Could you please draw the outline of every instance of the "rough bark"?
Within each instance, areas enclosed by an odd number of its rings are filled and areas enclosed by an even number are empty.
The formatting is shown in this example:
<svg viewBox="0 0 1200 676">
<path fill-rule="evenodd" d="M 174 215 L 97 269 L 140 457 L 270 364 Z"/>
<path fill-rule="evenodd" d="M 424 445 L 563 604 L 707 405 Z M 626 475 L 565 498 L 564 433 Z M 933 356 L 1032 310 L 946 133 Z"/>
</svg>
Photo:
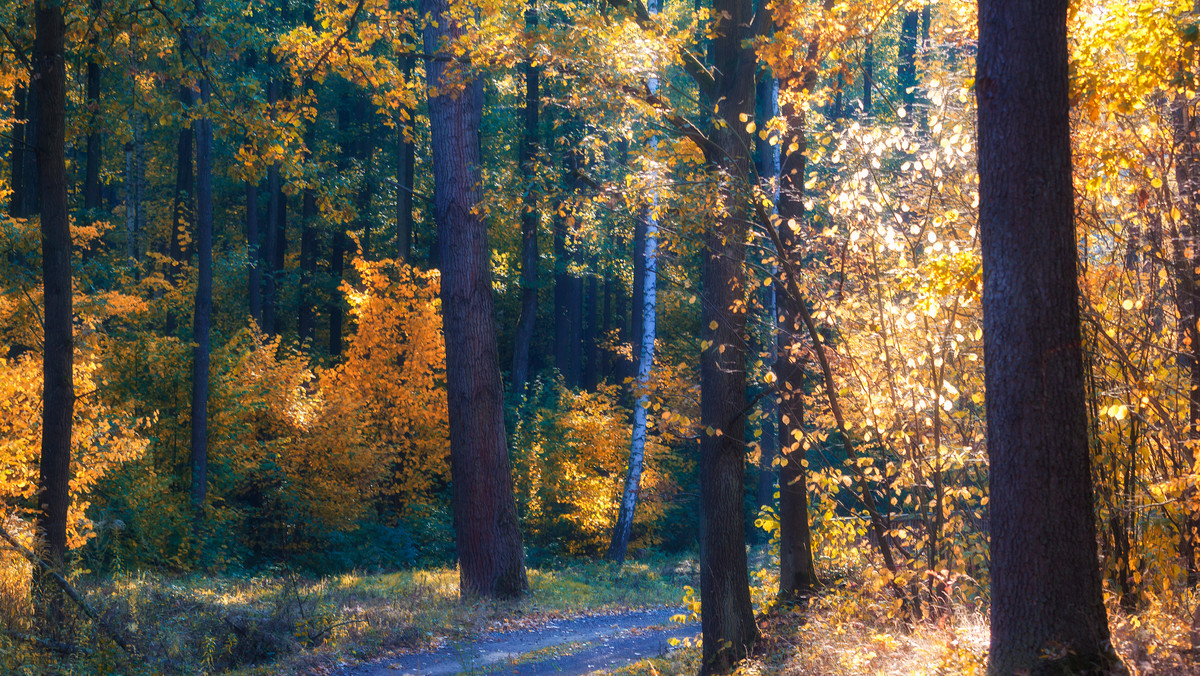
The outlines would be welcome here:
<svg viewBox="0 0 1200 676">
<path fill-rule="evenodd" d="M 540 224 L 540 214 L 538 210 L 538 192 L 535 187 L 536 173 L 536 160 L 539 146 L 540 70 L 531 60 L 524 64 L 526 92 L 524 112 L 524 129 L 519 158 L 521 177 L 524 190 L 521 219 L 522 252 L 521 263 L 521 311 L 515 334 L 511 381 L 512 392 L 521 396 L 525 391 L 530 371 L 530 351 L 537 320 L 539 288 L 538 269 L 539 263 L 538 232 Z M 538 17 L 535 0 L 529 0 L 525 16 L 527 33 L 536 30 Z"/>
<path fill-rule="evenodd" d="M 745 356 L 745 227 L 748 204 L 745 182 L 751 171 L 751 141 L 743 120 L 753 116 L 756 57 L 750 46 L 754 21 L 753 3 L 748 0 L 714 0 L 711 52 L 714 71 L 720 73 L 711 96 L 724 123 L 713 129 L 710 136 L 717 149 L 709 158 L 726 194 L 726 209 L 704 236 L 702 283 L 702 338 L 707 345 L 701 356 L 700 523 L 700 551 L 703 651 L 701 674 L 729 672 L 759 637 L 751 606 L 742 507 L 744 488 L 744 413 L 746 389 Z"/>
<path fill-rule="evenodd" d="M 481 197 L 479 128 L 482 115 L 482 84 L 477 80 L 467 80 L 445 60 L 430 59 L 426 63 L 428 82 L 437 87 L 438 95 L 429 98 L 434 185 L 434 215 L 440 234 L 443 309 L 454 516 L 461 594 L 516 598 L 525 592 L 527 584 L 504 427 L 503 391 L 500 377 L 486 225 L 476 209 Z M 420 0 L 421 14 L 432 17 L 424 30 L 425 50 L 435 54 L 445 48 L 444 41 L 457 39 L 470 29 L 450 17 L 450 0 Z"/>
<path fill-rule="evenodd" d="M 211 156 L 212 138 L 212 123 L 203 112 L 193 123 L 196 155 L 196 236 L 195 246 L 198 256 L 193 325 L 193 376 L 191 422 L 191 501 L 194 514 L 194 536 L 198 542 L 202 541 L 206 518 L 208 459 L 207 417 L 209 393 L 210 334 L 213 303 L 213 280 L 212 259 L 213 237 L 213 197 Z M 206 78 L 199 81 L 199 102 L 206 106 L 211 98 L 210 84 Z M 205 60 L 207 55 L 207 40 L 201 36 L 197 42 L 198 59 Z M 198 23 L 202 23 L 205 11 L 204 0 L 195 0 L 195 17 Z"/>
<path fill-rule="evenodd" d="M 819 585 L 813 560 L 807 498 L 806 455 L 803 445 L 804 427 L 804 403 L 803 338 L 805 331 L 801 318 L 800 300 L 788 292 L 777 297 L 779 324 L 775 370 L 777 378 L 779 409 L 779 447 L 782 458 L 779 474 L 779 516 L 781 529 L 779 597 L 790 600 L 810 595 Z M 780 174 L 780 194 L 777 205 L 781 223 L 779 234 L 782 247 L 778 255 L 788 262 L 787 270 L 798 270 L 802 264 L 801 257 L 802 230 L 805 211 L 803 201 L 806 166 L 805 111 L 792 101 L 782 106 L 782 113 L 787 122 L 786 135 L 780 146 L 796 149 L 783 155 Z M 786 280 L 787 271 L 780 273 Z"/>
<path fill-rule="evenodd" d="M 74 407 L 71 242 L 69 227 L 65 156 L 65 125 L 66 79 L 64 38 L 65 24 L 61 6 L 50 0 L 39 0 L 35 5 L 35 42 L 32 63 L 37 86 L 39 121 L 35 143 L 41 208 L 42 269 L 44 300 L 44 348 L 42 433 L 35 528 L 39 538 L 39 557 L 56 570 L 62 572 L 66 550 L 73 411 Z M 42 566 L 34 569 L 31 595 L 38 621 L 47 633 L 56 634 L 63 627 L 63 599 L 58 585 Z"/>
<path fill-rule="evenodd" d="M 992 583 L 990 674 L 1127 673 L 1110 644 L 1097 557 L 1083 373 L 1073 203 L 1068 87 L 1067 0 L 1049 0 L 1040 3 L 981 0 L 979 10 L 979 46 L 977 78 L 980 196 L 987 431 L 990 472 L 991 569 Z"/>
<path fill-rule="evenodd" d="M 863 70 L 862 95 L 861 103 L 863 114 L 869 116 L 872 114 L 872 98 L 874 83 L 874 52 L 873 37 L 868 37 L 865 42 L 862 66 Z"/>
</svg>

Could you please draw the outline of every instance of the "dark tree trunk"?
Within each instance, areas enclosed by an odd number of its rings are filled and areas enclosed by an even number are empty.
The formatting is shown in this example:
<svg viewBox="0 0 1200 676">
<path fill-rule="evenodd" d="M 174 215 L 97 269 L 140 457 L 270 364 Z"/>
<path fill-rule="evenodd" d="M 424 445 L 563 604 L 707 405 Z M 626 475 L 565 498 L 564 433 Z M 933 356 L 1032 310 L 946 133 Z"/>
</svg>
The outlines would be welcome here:
<svg viewBox="0 0 1200 676">
<path fill-rule="evenodd" d="M 598 313 L 599 289 L 598 278 L 594 275 L 589 275 L 586 280 L 583 295 L 583 355 L 582 386 L 591 392 L 595 390 L 599 380 L 599 326 L 600 318 Z"/>
<path fill-rule="evenodd" d="M 613 310 L 612 298 L 613 294 L 613 280 L 611 272 L 605 270 L 602 288 L 603 297 L 601 315 L 600 338 L 603 342 L 609 340 L 612 326 Z M 608 379 L 613 377 L 611 353 L 608 349 L 601 347 L 599 351 L 599 379 Z"/>
<path fill-rule="evenodd" d="M 259 264 L 264 270 L 261 329 L 266 335 L 271 336 L 277 333 L 276 323 L 279 280 L 274 266 L 275 252 L 279 246 L 280 233 L 277 227 L 282 207 L 279 163 L 274 163 L 268 169 L 266 186 L 268 203 L 263 242 L 260 252 Z M 279 98 L 280 87 L 278 82 L 273 79 L 268 83 L 268 102 L 274 118 L 274 110 Z M 275 58 L 272 54 L 268 61 L 272 67 L 275 63 Z"/>
<path fill-rule="evenodd" d="M 208 448 L 207 417 L 209 390 L 210 336 L 213 283 L 212 257 L 213 239 L 213 200 L 211 155 L 212 137 L 212 122 L 206 117 L 201 117 L 193 123 L 196 148 L 196 247 L 198 262 L 193 325 L 194 357 L 191 427 L 191 499 L 195 522 L 194 536 L 201 543 L 206 520 Z M 208 105 L 210 98 L 210 83 L 206 79 L 199 81 L 199 99 L 201 104 Z M 207 39 L 202 36 L 197 40 L 198 58 L 203 62 L 207 56 Z M 205 9 L 204 0 L 195 0 L 195 14 L 198 24 L 203 21 Z"/>
<path fill-rule="evenodd" d="M 248 277 L 248 302 L 250 315 L 256 326 L 261 330 L 263 318 L 262 285 L 262 267 L 260 249 L 260 232 L 258 216 L 258 185 L 257 180 L 250 180 L 245 183 L 246 200 L 245 217 L 247 245 Z"/>
<path fill-rule="evenodd" d="M 398 139 L 397 154 L 397 258 L 404 263 L 412 264 L 413 202 L 415 159 L 415 131 L 413 127 L 413 117 L 416 111 L 406 110 L 407 117 L 399 114 L 397 128 Z M 411 61 L 406 61 L 404 71 L 406 80 L 411 77 L 412 69 Z"/>
<path fill-rule="evenodd" d="M 779 597 L 783 599 L 795 599 L 809 596 L 819 585 L 813 558 L 808 510 L 807 482 L 805 466 L 806 454 L 803 446 L 804 424 L 804 407 L 803 336 L 805 332 L 798 300 L 789 293 L 781 293 L 777 296 L 779 324 L 776 367 L 779 407 L 779 446 L 782 457 L 779 475 L 779 516 L 781 529 Z M 780 173 L 780 194 L 777 207 L 782 225 L 779 234 L 783 247 L 778 256 L 789 262 L 792 269 L 801 269 L 801 232 L 804 222 L 804 184 L 806 169 L 805 113 L 803 109 L 790 102 L 782 106 L 782 113 L 787 122 L 786 135 L 780 145 L 784 150 Z M 795 81 L 794 86 L 804 87 L 804 83 Z M 785 149 L 796 147 L 791 153 Z"/>
<path fill-rule="evenodd" d="M 554 306 L 555 322 L 555 349 L 556 365 L 568 388 L 579 387 L 581 376 L 581 337 L 578 324 L 581 313 L 579 308 L 581 279 L 569 270 L 573 260 L 573 244 L 571 234 L 573 217 L 569 215 L 571 198 L 576 186 L 575 174 L 579 169 L 579 153 L 572 147 L 565 152 L 564 165 L 567 176 L 564 188 L 565 198 L 556 211 L 554 224 L 555 274 Z"/>
<path fill-rule="evenodd" d="M 372 193 L 372 176 L 373 148 L 371 141 L 374 135 L 374 119 L 369 97 L 365 93 L 357 99 L 356 116 L 358 129 L 356 151 L 361 172 L 361 178 L 356 191 L 355 204 L 358 226 L 362 233 L 360 241 L 362 258 L 370 260 L 372 222 L 370 215 L 370 208 Z"/>
<path fill-rule="evenodd" d="M 94 218 L 93 212 L 101 206 L 101 192 L 100 171 L 102 159 L 101 154 L 102 144 L 99 130 L 100 122 L 99 112 L 100 98 L 100 68 L 93 53 L 86 66 L 86 94 L 89 116 L 88 131 L 86 143 L 86 161 L 84 187 L 84 209 L 89 212 L 88 218 Z M 94 22 L 98 20 L 102 7 L 102 0 L 91 0 L 90 4 Z M 94 27 L 90 39 L 90 50 L 98 51 L 99 37 Z"/>
<path fill-rule="evenodd" d="M 66 549 L 73 411 L 74 407 L 71 242 L 69 227 L 65 157 L 65 125 L 66 79 L 64 38 L 65 24 L 60 3 L 38 0 L 35 5 L 35 41 L 32 63 L 37 86 L 39 121 L 35 146 L 41 192 L 41 229 L 43 264 L 44 316 L 44 352 L 42 433 L 35 529 L 40 538 L 39 554 L 55 570 L 62 573 Z M 35 566 L 32 585 L 33 605 L 42 628 L 53 636 L 64 626 L 62 593 L 50 576 Z"/>
<path fill-rule="evenodd" d="M 330 296 L 330 302 L 327 307 L 327 313 L 329 317 L 329 354 L 335 357 L 340 356 L 342 351 L 343 312 L 342 293 L 336 287 L 340 286 L 344 276 L 346 236 L 344 224 L 335 223 L 335 229 L 332 239 L 330 250 L 330 274 L 335 287 Z"/>
<path fill-rule="evenodd" d="M 742 508 L 744 492 L 744 414 L 746 387 L 745 358 L 745 224 L 748 200 L 741 178 L 751 175 L 751 141 L 743 120 L 753 117 L 756 58 L 750 45 L 755 18 L 751 0 L 714 0 L 712 45 L 713 67 L 719 75 L 711 96 L 724 122 L 710 132 L 717 149 L 710 157 L 726 186 L 726 210 L 704 237 L 703 268 L 702 337 L 709 345 L 701 354 L 701 427 L 699 477 L 700 499 L 700 549 L 703 655 L 701 673 L 722 673 L 730 671 L 759 637 L 751 606 Z"/>
<path fill-rule="evenodd" d="M 528 60 L 524 66 L 526 93 L 524 115 L 524 131 L 519 160 L 524 192 L 521 219 L 522 251 L 521 268 L 521 311 L 514 339 L 514 349 L 511 378 L 512 392 L 521 396 L 525 392 L 530 369 L 530 351 L 537 320 L 539 285 L 539 262 L 538 233 L 540 222 L 538 207 L 539 192 L 535 189 L 537 155 L 539 146 L 539 116 L 540 100 L 539 81 L 540 69 Z M 538 17 L 535 0 L 529 0 L 526 12 L 526 31 L 536 31 Z"/>
<path fill-rule="evenodd" d="M 872 97 L 874 82 L 874 51 L 873 38 L 868 37 L 865 42 L 863 59 L 862 106 L 863 114 L 869 116 L 872 114 Z"/>
<path fill-rule="evenodd" d="M 302 193 L 301 218 L 300 269 L 298 315 L 298 336 L 300 343 L 311 347 L 315 332 L 315 295 L 314 282 L 316 275 L 317 239 L 317 208 L 315 191 L 310 187 L 306 187 Z"/>
<path fill-rule="evenodd" d="M 26 94 L 26 111 L 24 133 L 26 152 L 22 153 L 21 182 L 23 192 L 21 213 L 27 218 L 41 213 L 41 200 L 43 192 L 40 186 L 40 175 L 36 145 L 41 124 L 39 111 L 41 107 L 40 85 L 38 79 L 33 79 L 28 86 Z"/>
<path fill-rule="evenodd" d="M 434 213 L 440 236 L 447 390 L 456 546 L 460 571 L 460 591 L 465 596 L 518 597 L 526 591 L 527 583 L 504 427 L 503 392 L 499 369 L 487 228 L 476 210 L 480 200 L 480 149 L 479 130 L 482 114 L 482 85 L 478 80 L 465 82 L 463 91 L 452 94 L 443 91 L 429 99 L 434 180 Z M 458 39 L 469 29 L 450 18 L 450 0 L 420 0 L 421 14 L 432 17 L 424 32 L 425 50 L 434 53 L 446 48 L 442 41 Z M 447 62 L 433 59 L 427 61 L 428 82 L 442 89 Z"/>
<path fill-rule="evenodd" d="M 180 129 L 177 142 L 177 162 L 176 183 L 172 211 L 172 225 L 169 241 L 168 253 L 171 263 L 169 278 L 173 281 L 177 280 L 182 265 L 189 257 L 186 252 L 190 248 L 185 241 L 190 239 L 189 231 L 193 224 L 193 187 L 194 183 L 193 150 L 194 141 L 192 124 Z M 179 92 L 179 99 L 186 112 L 194 107 L 196 102 L 196 92 L 190 87 L 181 85 Z"/>
<path fill-rule="evenodd" d="M 31 134 L 27 135 L 27 125 L 25 121 L 28 109 L 27 102 L 30 93 L 25 86 L 17 86 L 14 91 L 14 123 L 11 128 L 10 173 L 10 187 L 12 191 L 8 206 L 9 215 L 14 218 L 23 218 L 26 214 L 24 179 L 25 157 L 30 148 L 35 142 Z"/>
<path fill-rule="evenodd" d="M 1179 319 L 1178 330 L 1180 345 L 1179 365 L 1186 371 L 1190 385 L 1187 434 L 1190 440 L 1200 439 L 1200 325 L 1200 275 L 1197 275 L 1193 258 L 1187 252 L 1188 247 L 1195 247 L 1200 230 L 1200 150 L 1197 143 L 1197 121 L 1187 100 L 1180 95 L 1173 103 L 1171 110 L 1176 148 L 1176 179 L 1180 194 L 1180 204 L 1183 214 L 1176 237 L 1172 238 L 1176 297 Z M 1189 508 L 1183 521 L 1180 548 L 1184 561 L 1187 586 L 1194 587 L 1200 579 L 1196 558 L 1200 544 L 1200 514 Z M 1183 492 L 1183 504 L 1190 504 L 1195 494 L 1195 486 L 1187 486 Z M 1194 466 L 1197 456 L 1189 444 L 1188 467 Z"/>
<path fill-rule="evenodd" d="M 897 85 L 899 98 L 908 108 L 907 112 L 911 119 L 916 119 L 913 108 L 916 98 L 916 92 L 915 88 L 917 84 L 916 60 L 920 14 L 918 10 L 909 10 L 904 13 L 901 30 L 897 68 Z"/>
<path fill-rule="evenodd" d="M 1085 400 L 1073 205 L 1068 77 L 1067 0 L 1013 3 L 1002 0 L 980 0 L 977 81 L 981 242 L 982 246 L 987 444 L 990 460 L 990 505 L 992 596 L 990 674 L 1126 673 L 1110 643 L 1097 557 Z"/>
</svg>

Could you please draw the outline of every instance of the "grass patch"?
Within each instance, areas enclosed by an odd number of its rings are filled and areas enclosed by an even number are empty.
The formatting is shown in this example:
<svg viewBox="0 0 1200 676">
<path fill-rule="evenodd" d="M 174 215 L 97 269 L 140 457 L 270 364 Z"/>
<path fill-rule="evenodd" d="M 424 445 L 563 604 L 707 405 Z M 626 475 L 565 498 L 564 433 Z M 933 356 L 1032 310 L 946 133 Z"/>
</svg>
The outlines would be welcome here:
<svg viewBox="0 0 1200 676">
<path fill-rule="evenodd" d="M 250 576 L 171 576 L 146 572 L 78 582 L 87 597 L 113 624 L 129 634 L 144 653 L 131 661 L 82 621 L 75 622 L 73 654 L 61 654 L 0 634 L 0 673 L 204 673 L 263 674 L 314 671 L 377 656 L 432 649 L 450 642 L 465 641 L 483 631 L 531 628 L 547 620 L 571 616 L 677 604 L 684 584 L 694 584 L 692 564 L 664 558 L 616 566 L 602 562 L 579 562 L 556 569 L 529 569 L 530 594 L 519 602 L 459 601 L 457 570 L 449 568 L 376 574 L 346 574 L 315 578 L 284 570 Z M 14 631 L 22 619 L 9 617 L 3 625 Z"/>
</svg>

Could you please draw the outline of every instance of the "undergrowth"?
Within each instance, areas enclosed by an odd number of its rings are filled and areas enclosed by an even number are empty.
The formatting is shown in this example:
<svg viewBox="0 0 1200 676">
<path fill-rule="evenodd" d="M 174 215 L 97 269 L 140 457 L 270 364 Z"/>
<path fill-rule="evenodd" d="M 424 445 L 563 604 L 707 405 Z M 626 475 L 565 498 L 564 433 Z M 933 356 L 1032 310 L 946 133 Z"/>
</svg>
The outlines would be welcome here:
<svg viewBox="0 0 1200 676">
<path fill-rule="evenodd" d="M 0 673 L 27 674 L 179 673 L 234 674 L 317 672 L 360 659 L 433 648 L 449 642 L 467 639 L 479 631 L 533 627 L 546 619 L 677 603 L 695 568 L 674 559 L 654 559 L 617 568 L 604 562 L 579 562 L 559 568 L 529 569 L 530 594 L 518 602 L 459 601 L 456 569 L 447 568 L 378 574 L 346 574 L 315 578 L 282 568 L 250 576 L 174 576 L 144 572 L 76 581 L 90 603 L 138 646 L 139 654 L 132 658 L 123 654 L 88 621 L 73 621 L 72 652 L 64 653 L 33 643 L 25 603 L 19 574 L 0 574 L 0 588 L 17 591 L 0 605 Z"/>
</svg>

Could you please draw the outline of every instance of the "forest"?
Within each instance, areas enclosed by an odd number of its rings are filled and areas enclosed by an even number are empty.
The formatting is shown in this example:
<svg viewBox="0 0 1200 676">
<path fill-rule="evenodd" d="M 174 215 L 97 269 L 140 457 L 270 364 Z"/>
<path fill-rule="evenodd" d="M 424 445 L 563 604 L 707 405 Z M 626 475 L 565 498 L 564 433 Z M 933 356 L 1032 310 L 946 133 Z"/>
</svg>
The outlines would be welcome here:
<svg viewBox="0 0 1200 676">
<path fill-rule="evenodd" d="M 0 674 L 591 673 L 603 622 L 622 627 L 604 674 L 1200 674 L 1200 83 L 1200 7 L 1169 0 L 0 0 Z M 475 643 L 542 635 L 541 646 L 486 663 Z"/>
</svg>

